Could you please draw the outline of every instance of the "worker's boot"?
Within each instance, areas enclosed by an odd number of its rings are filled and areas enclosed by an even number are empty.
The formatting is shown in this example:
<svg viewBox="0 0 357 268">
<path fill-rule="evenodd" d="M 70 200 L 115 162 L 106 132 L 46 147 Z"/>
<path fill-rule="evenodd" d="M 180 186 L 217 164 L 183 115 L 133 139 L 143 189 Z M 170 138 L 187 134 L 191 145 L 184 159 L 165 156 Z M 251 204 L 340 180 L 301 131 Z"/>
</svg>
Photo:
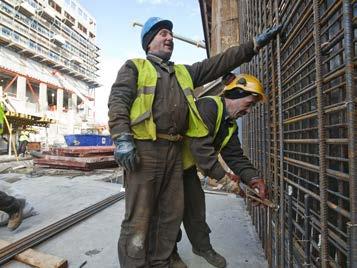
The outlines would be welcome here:
<svg viewBox="0 0 357 268">
<path fill-rule="evenodd" d="M 187 266 L 182 260 L 177 251 L 177 249 L 174 249 L 174 250 L 171 255 L 170 258 L 170 266 L 168 267 L 173 268 L 187 268 Z"/>
<path fill-rule="evenodd" d="M 221 268 L 225 268 L 226 266 L 226 261 L 224 257 L 219 254 L 212 248 L 208 250 L 204 251 L 196 250 L 198 249 L 193 248 L 193 253 L 202 257 L 205 258 L 207 262 L 216 267 Z"/>
<path fill-rule="evenodd" d="M 11 230 L 12 231 L 18 228 L 22 222 L 23 218 L 23 212 L 25 205 L 25 199 L 17 199 L 18 205 L 16 211 L 12 212 L 14 213 L 9 214 L 9 218 L 7 228 Z"/>
</svg>

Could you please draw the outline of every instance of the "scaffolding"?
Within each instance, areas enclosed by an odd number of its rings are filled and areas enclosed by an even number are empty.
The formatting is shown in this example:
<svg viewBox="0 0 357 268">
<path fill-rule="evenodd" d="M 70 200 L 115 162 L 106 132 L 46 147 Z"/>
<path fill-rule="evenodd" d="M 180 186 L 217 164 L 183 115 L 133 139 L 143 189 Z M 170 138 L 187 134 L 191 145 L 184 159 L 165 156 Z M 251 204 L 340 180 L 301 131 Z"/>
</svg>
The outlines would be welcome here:
<svg viewBox="0 0 357 268">
<path fill-rule="evenodd" d="M 30 0 L 22 1 L 9 0 L 0 2 L 0 42 L 2 45 L 14 51 L 19 54 L 46 65 L 54 69 L 67 74 L 77 79 L 82 80 L 91 87 L 97 87 L 100 85 L 96 82 L 98 67 L 98 52 L 99 48 L 93 43 L 93 38 L 91 38 L 84 33 L 80 34 L 80 29 L 69 27 L 64 23 L 69 20 L 62 13 L 69 15 L 65 10 L 57 11 L 46 0 L 39 3 Z"/>
<path fill-rule="evenodd" d="M 49 126 L 49 135 L 41 130 L 40 139 L 50 136 L 53 142 L 62 142 L 62 134 L 78 131 L 89 122 L 94 121 L 94 89 L 99 86 L 97 80 L 99 49 L 95 44 L 95 20 L 78 2 L 68 1 L 57 2 L 49 0 L 36 1 L 32 0 L 0 0 L 0 89 L 6 94 L 20 116 L 12 115 L 9 118 L 14 129 L 26 118 L 30 117 L 41 125 L 42 119 L 48 117 L 56 121 L 56 126 Z M 32 124 L 31 120 L 27 123 Z"/>
</svg>

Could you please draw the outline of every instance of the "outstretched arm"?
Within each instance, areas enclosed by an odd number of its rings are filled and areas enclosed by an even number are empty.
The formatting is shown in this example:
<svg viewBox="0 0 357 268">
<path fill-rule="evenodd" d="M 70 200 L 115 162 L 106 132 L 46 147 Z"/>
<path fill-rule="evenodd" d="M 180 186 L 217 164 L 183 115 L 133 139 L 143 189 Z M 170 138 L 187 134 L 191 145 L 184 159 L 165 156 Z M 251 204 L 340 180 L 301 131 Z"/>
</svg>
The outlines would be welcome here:
<svg viewBox="0 0 357 268">
<path fill-rule="evenodd" d="M 109 113 L 108 112 L 109 119 L 108 123 L 110 132 L 113 139 L 114 139 L 123 133 L 131 133 L 130 128 L 130 112 L 131 106 L 137 94 L 137 70 L 134 64 L 129 60 L 122 66 L 117 75 L 116 80 L 112 86 L 110 95 L 108 103 Z"/>
</svg>

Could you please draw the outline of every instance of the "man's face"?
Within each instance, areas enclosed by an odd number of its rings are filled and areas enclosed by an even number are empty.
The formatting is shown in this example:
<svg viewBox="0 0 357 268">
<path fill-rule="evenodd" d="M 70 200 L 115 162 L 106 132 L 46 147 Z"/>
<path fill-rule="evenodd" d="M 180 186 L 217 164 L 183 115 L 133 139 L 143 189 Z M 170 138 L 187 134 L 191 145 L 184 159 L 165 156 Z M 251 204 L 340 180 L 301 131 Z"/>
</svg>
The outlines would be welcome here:
<svg viewBox="0 0 357 268">
<path fill-rule="evenodd" d="M 250 112 L 253 106 L 258 102 L 258 97 L 256 96 L 250 95 L 245 97 L 237 99 L 226 99 L 227 107 L 227 111 L 230 118 L 235 119 L 244 115 Z"/>
<path fill-rule="evenodd" d="M 148 46 L 148 52 L 149 52 L 165 60 L 169 60 L 171 57 L 173 50 L 174 47 L 173 38 L 172 32 L 167 29 L 161 29 L 156 35 L 153 39 Z"/>
</svg>

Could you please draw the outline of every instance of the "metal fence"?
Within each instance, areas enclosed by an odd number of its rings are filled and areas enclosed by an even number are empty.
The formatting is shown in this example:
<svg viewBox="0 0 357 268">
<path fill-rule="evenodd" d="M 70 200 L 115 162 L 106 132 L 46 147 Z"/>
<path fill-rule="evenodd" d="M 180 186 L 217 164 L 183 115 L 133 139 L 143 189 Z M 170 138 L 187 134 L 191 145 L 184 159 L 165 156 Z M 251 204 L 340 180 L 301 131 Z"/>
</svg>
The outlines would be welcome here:
<svg viewBox="0 0 357 268">
<path fill-rule="evenodd" d="M 269 100 L 264 104 L 257 105 L 249 116 L 243 118 L 243 142 L 245 151 L 268 182 L 270 199 L 280 206 L 275 211 L 247 204 L 271 267 L 357 267 L 357 103 L 356 67 L 357 59 L 357 0 L 342 0 L 338 1 L 326 0 L 284 0 L 239 0 L 240 40 L 244 42 L 270 25 L 280 22 L 285 26 L 277 41 L 260 51 L 259 56 L 241 68 L 241 72 L 254 74 L 263 82 Z"/>
</svg>

